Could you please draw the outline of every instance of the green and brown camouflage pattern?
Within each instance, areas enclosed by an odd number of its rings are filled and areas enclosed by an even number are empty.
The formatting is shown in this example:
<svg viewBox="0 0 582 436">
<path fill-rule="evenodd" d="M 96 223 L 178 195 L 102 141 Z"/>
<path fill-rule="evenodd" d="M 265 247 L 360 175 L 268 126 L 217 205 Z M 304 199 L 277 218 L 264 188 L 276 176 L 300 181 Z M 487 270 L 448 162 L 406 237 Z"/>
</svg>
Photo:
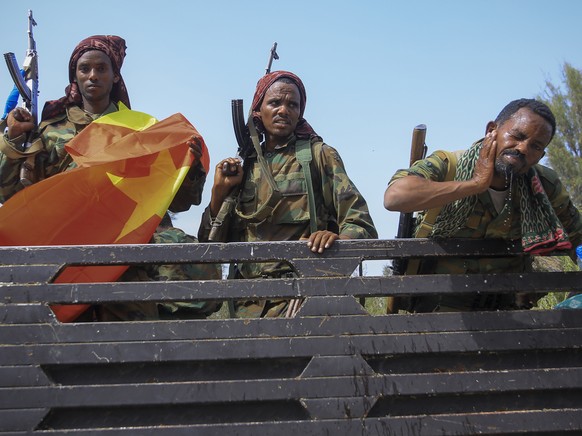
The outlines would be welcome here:
<svg viewBox="0 0 582 436">
<path fill-rule="evenodd" d="M 501 239 L 511 241 L 521 240 L 521 215 L 516 184 L 513 184 L 509 198 L 501 212 L 497 213 L 488 191 L 479 194 L 477 204 L 463 227 L 454 234 L 454 238 L 491 239 Z M 531 256 L 522 257 L 481 258 L 443 258 L 432 261 L 426 261 L 421 264 L 419 272 L 425 274 L 460 274 L 522 272 L 531 271 Z M 574 247 L 582 243 L 582 219 L 555 171 L 538 164 L 535 168 L 556 214 L 567 232 Z M 438 153 L 433 153 L 428 158 L 418 161 L 409 168 L 398 170 L 390 180 L 389 185 L 400 178 L 412 175 L 436 181 L 445 181 L 449 165 Z M 504 301 L 486 302 L 485 297 L 481 298 L 470 296 L 449 296 L 445 299 L 440 298 L 438 303 L 440 310 L 466 310 L 473 307 L 486 308 L 513 308 L 514 298 L 509 299 L 496 296 Z M 422 214 L 418 215 L 418 223 L 422 218 Z"/>
<path fill-rule="evenodd" d="M 147 273 L 151 280 L 162 281 L 203 280 L 216 280 L 221 279 L 221 265 L 217 264 L 166 264 L 164 265 L 151 265 L 147 266 Z M 169 319 L 173 318 L 180 319 L 204 318 L 219 310 L 221 306 L 221 301 L 198 301 L 194 302 L 169 302 L 159 303 L 160 315 L 163 319 Z M 152 239 L 152 243 L 159 244 L 176 243 L 180 244 L 189 243 L 199 243 L 196 238 L 175 227 L 160 228 L 154 235 Z"/>
<path fill-rule="evenodd" d="M 104 113 L 97 115 L 89 114 L 76 106 L 70 106 L 66 109 L 66 113 L 54 118 L 42 121 L 39 126 L 38 133 L 32 141 L 41 141 L 43 150 L 36 155 L 36 180 L 41 180 L 73 168 L 77 166 L 65 149 L 67 143 L 93 121 L 98 118 L 118 110 L 115 104 L 111 103 Z M 6 135 L 1 135 L 0 140 L 0 204 L 25 187 L 20 182 L 20 168 L 27 155 L 21 151 L 26 138 L 24 134 L 10 141 Z M 180 212 L 189 210 L 192 205 L 199 205 L 201 201 L 203 188 L 207 176 L 202 165 L 198 160 L 190 169 L 169 207 L 172 212 Z"/>
<path fill-rule="evenodd" d="M 33 141 L 42 141 L 42 150 L 36 156 L 36 170 L 46 178 L 76 167 L 65 147 L 67 143 L 93 121 L 101 116 L 117 111 L 117 106 L 112 102 L 103 114 L 91 115 L 76 106 L 69 106 L 64 115 L 41 122 L 36 136 Z M 210 279 L 220 277 L 220 266 L 206 265 L 161 265 L 163 266 L 130 267 L 119 281 L 164 280 L 182 280 L 204 278 Z M 24 134 L 10 141 L 5 133 L 0 139 L 0 201 L 4 202 L 24 187 L 20 182 L 20 168 L 26 156 L 21 150 L 26 138 Z M 140 320 L 159 319 L 158 306 L 154 303 L 121 303 L 96 306 L 82 315 L 79 321 L 96 321 Z M 206 175 L 199 164 L 192 167 L 169 208 L 174 211 L 188 210 L 191 204 L 199 204 Z M 162 311 L 169 310 L 173 316 L 201 317 L 214 312 L 221 304 L 214 302 L 197 302 L 195 303 L 176 303 L 176 306 L 163 306 Z M 198 240 L 173 227 L 172 229 L 159 229 L 154 235 L 152 241 L 162 243 L 176 242 L 194 243 Z"/>
<path fill-rule="evenodd" d="M 308 238 L 310 234 L 310 215 L 305 177 L 301 166 L 295 155 L 295 139 L 288 144 L 270 153 L 265 153 L 264 157 L 283 198 L 275 208 L 271 217 L 257 224 L 246 221 L 233 213 L 224 220 L 217 239 L 224 242 L 291 241 Z M 330 146 L 314 139 L 312 143 L 313 160 L 311 170 L 317 213 L 318 230 L 329 230 L 352 239 L 374 239 L 378 237 L 365 200 L 348 176 L 338 152 Z M 255 212 L 260 205 L 264 203 L 270 192 L 259 165 L 255 160 L 249 169 L 239 197 L 239 208 L 243 214 L 249 215 Z M 242 278 L 275 277 L 293 273 L 291 267 L 282 261 L 269 263 L 246 263 L 239 266 L 239 273 Z M 247 302 L 239 302 L 239 316 L 264 316 L 275 313 L 279 314 L 285 310 L 287 302 L 282 299 L 283 305 L 276 302 L 269 302 L 267 306 L 273 305 L 277 307 L 265 307 L 265 302 L 260 302 L 254 307 Z M 199 241 L 207 242 L 211 226 L 210 212 L 207 207 L 203 215 L 199 233 Z"/>
<path fill-rule="evenodd" d="M 94 305 L 76 321 L 138 321 L 164 319 L 198 319 L 205 318 L 220 309 L 221 301 L 188 301 L 186 302 L 129 302 Z M 166 264 L 164 265 L 148 265 L 132 266 L 128 268 L 118 281 L 123 282 L 152 281 L 210 280 L 221 279 L 221 266 L 212 264 Z M 198 243 L 197 239 L 177 228 L 171 226 L 165 227 L 160 226 L 154 234 L 150 243 L 162 244 L 167 243 Z"/>
<path fill-rule="evenodd" d="M 65 145 L 97 117 L 91 116 L 76 106 L 69 106 L 65 114 L 55 118 L 46 120 L 40 123 L 37 136 L 33 139 L 42 141 L 43 150 L 36 155 L 36 166 L 37 173 L 41 174 L 40 179 L 49 177 L 76 166 L 65 149 Z M 10 141 L 5 133 L 0 139 L 0 202 L 4 202 L 17 192 L 24 188 L 20 182 L 20 167 L 25 157 L 21 154 L 22 147 L 26 139 L 24 134 Z M 115 105 L 111 104 L 104 114 L 108 114 L 117 110 Z"/>
</svg>

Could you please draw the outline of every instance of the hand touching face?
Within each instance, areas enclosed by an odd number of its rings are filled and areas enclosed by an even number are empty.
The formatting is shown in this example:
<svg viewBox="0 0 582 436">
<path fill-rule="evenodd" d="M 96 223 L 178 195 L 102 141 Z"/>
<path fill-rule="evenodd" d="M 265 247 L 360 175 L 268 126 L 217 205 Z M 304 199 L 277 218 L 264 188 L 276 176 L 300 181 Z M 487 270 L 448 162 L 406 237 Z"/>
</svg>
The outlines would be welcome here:
<svg viewBox="0 0 582 436">
<path fill-rule="evenodd" d="M 506 121 L 497 128 L 497 154 L 495 168 L 497 175 L 501 176 L 525 174 L 533 165 L 538 163 L 544 156 L 545 150 L 552 138 L 552 127 L 543 117 L 526 108 L 521 108 Z"/>
</svg>

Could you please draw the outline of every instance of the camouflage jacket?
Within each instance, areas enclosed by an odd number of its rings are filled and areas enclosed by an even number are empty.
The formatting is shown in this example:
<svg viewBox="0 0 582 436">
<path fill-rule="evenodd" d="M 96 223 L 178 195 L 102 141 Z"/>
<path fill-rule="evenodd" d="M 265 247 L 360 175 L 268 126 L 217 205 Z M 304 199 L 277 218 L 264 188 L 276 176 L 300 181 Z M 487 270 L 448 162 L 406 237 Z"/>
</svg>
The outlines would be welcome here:
<svg viewBox="0 0 582 436">
<path fill-rule="evenodd" d="M 37 170 L 41 172 L 41 178 L 46 178 L 54 175 L 76 166 L 65 149 L 65 145 L 96 118 L 91 116 L 77 106 L 70 106 L 65 113 L 55 118 L 42 121 L 39 126 L 37 136 L 32 141 L 42 141 L 42 151 L 36 156 Z M 6 134 L 0 139 L 0 201 L 4 202 L 24 187 L 19 182 L 19 172 L 22 161 L 27 157 L 20 151 L 25 140 L 25 135 L 9 140 Z M 117 107 L 112 103 L 104 114 L 116 111 Z"/>
<path fill-rule="evenodd" d="M 310 215 L 305 177 L 295 154 L 295 139 L 287 145 L 264 155 L 273 177 L 282 195 L 282 199 L 275 208 L 271 216 L 262 222 L 254 223 L 243 220 L 236 214 L 232 213 L 222 224 L 219 240 L 226 242 L 283 241 L 292 241 L 307 238 L 310 234 Z M 311 145 L 313 157 L 311 168 L 311 173 L 317 211 L 317 225 L 319 230 L 329 230 L 352 239 L 374 239 L 378 237 L 365 200 L 348 176 L 338 152 L 327 144 L 313 140 Z M 261 183 L 261 169 L 255 158 L 247 171 L 246 178 L 238 199 L 238 206 L 243 214 L 248 215 L 255 212 L 269 194 L 267 183 Z M 241 272 L 244 277 L 275 276 L 290 270 L 286 265 L 272 264 L 246 264 L 241 267 Z M 208 207 L 203 214 L 199 234 L 200 241 L 207 241 L 211 225 L 210 213 Z"/>
<path fill-rule="evenodd" d="M 165 264 L 163 265 L 150 265 L 130 267 L 119 280 L 122 281 L 171 281 L 194 280 L 216 280 L 221 278 L 221 266 L 217 264 Z M 217 311 L 221 306 L 220 301 L 191 301 L 186 302 L 166 302 L 158 304 L 161 318 L 203 318 Z M 177 243 L 182 244 L 199 242 L 196 238 L 175 227 L 158 227 L 150 242 L 157 244 Z"/>
<path fill-rule="evenodd" d="M 514 184 L 508 200 L 501 212 L 497 213 L 488 191 L 478 195 L 478 202 L 463 228 L 459 229 L 454 236 L 460 238 L 521 240 L 521 217 L 518 195 Z M 555 171 L 538 163 L 535 168 L 556 214 L 562 223 L 574 247 L 582 242 L 582 221 L 579 211 L 572 203 L 568 194 Z M 530 260 L 526 257 L 512 258 L 484 259 L 475 258 L 469 259 L 443 258 L 431 268 L 434 273 L 478 273 L 501 272 L 522 272 L 527 270 Z M 400 178 L 410 175 L 415 175 L 437 181 L 444 181 L 448 170 L 448 163 L 435 153 L 423 160 L 417 162 L 409 169 L 396 171 L 389 184 Z"/>
<path fill-rule="evenodd" d="M 111 103 L 104 113 L 99 115 L 90 115 L 77 106 L 69 106 L 64 114 L 54 118 L 42 121 L 38 128 L 38 133 L 32 142 L 40 141 L 42 150 L 36 156 L 36 172 L 39 180 L 47 178 L 77 166 L 64 147 L 72 138 L 98 117 L 119 110 L 115 104 Z M 24 134 L 11 140 L 4 134 L 0 139 L 0 203 L 2 203 L 23 188 L 19 177 L 20 168 L 27 155 L 21 151 L 26 138 Z M 187 211 L 191 206 L 200 204 L 206 175 L 201 165 L 193 165 L 172 202 L 169 209 L 173 212 Z M 0 126 L 3 130 L 4 126 Z"/>
</svg>

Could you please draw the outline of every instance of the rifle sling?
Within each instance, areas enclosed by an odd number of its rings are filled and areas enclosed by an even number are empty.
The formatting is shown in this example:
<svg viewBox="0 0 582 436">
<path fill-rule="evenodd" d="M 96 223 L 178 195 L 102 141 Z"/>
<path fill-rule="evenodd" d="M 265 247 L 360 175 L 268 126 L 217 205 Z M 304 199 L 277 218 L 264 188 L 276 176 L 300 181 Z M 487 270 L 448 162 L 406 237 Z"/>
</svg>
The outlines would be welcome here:
<svg viewBox="0 0 582 436">
<path fill-rule="evenodd" d="M 310 220 L 310 227 L 311 233 L 315 233 L 318 229 L 317 222 L 315 199 L 310 165 L 312 160 L 311 142 L 308 140 L 301 140 L 296 142 L 296 157 L 302 167 L 306 183 L 308 199 Z"/>
<path fill-rule="evenodd" d="M 24 134 L 19 137 L 13 139 L 15 140 L 9 140 L 6 134 L 4 137 L 6 141 L 0 141 L 0 151 L 6 156 L 10 159 L 21 159 L 26 158 L 30 156 L 35 155 L 44 149 L 44 145 L 39 137 L 33 141 L 31 145 L 25 150 L 19 150 L 12 146 L 13 141 L 18 142 L 18 140 L 26 138 Z M 4 132 L 6 128 L 6 120 L 3 120 L 0 124 L 0 132 Z"/>
<path fill-rule="evenodd" d="M 246 215 L 237 207 L 235 211 L 240 218 L 252 222 L 259 223 L 271 216 L 274 209 L 278 204 L 282 197 L 277 185 L 265 160 L 262 151 L 258 138 L 256 128 L 252 119 L 252 115 L 250 113 L 248 123 L 250 134 L 257 157 L 260 169 L 270 187 L 271 192 L 268 198 L 254 213 Z M 310 222 L 310 229 L 312 234 L 317 231 L 317 214 L 315 202 L 314 191 L 310 165 L 312 160 L 311 142 L 308 140 L 299 140 L 296 144 L 296 157 L 301 165 L 306 184 L 309 208 Z"/>
<path fill-rule="evenodd" d="M 256 211 L 247 215 L 242 212 L 237 206 L 235 211 L 240 218 L 250 222 L 259 223 L 271 216 L 273 211 L 281 199 L 282 197 L 277 185 L 265 160 L 262 151 L 259 141 L 257 132 L 252 117 L 252 109 L 249 115 L 247 126 L 248 125 L 251 138 L 256 153 L 259 166 L 261 172 L 265 178 L 270 188 L 270 193 L 268 199 L 258 207 Z"/>
</svg>

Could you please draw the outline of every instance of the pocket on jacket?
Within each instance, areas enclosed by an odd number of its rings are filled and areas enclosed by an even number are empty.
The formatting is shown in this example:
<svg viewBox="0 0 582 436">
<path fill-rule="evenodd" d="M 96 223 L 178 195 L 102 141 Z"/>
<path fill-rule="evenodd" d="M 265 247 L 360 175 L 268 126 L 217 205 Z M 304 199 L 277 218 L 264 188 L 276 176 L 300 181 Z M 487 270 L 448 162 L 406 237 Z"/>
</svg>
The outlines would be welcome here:
<svg viewBox="0 0 582 436">
<path fill-rule="evenodd" d="M 291 174 L 286 174 L 285 177 L 276 177 L 275 180 L 282 196 L 282 199 L 273 212 L 273 222 L 284 224 L 292 224 L 305 222 L 310 220 L 306 183 L 302 173 L 293 173 Z"/>
</svg>

